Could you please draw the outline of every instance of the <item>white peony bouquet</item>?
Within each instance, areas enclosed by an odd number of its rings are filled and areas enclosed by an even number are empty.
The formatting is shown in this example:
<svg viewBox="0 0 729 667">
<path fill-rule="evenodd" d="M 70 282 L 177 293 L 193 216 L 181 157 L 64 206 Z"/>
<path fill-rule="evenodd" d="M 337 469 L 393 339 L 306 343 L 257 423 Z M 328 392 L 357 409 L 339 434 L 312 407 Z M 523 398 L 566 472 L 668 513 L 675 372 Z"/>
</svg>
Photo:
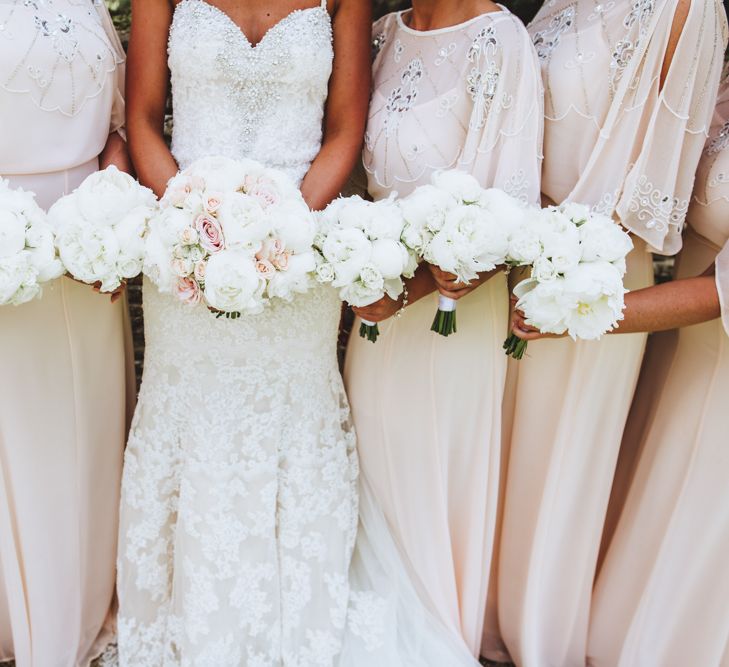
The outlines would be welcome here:
<svg viewBox="0 0 729 667">
<path fill-rule="evenodd" d="M 272 297 L 291 301 L 295 294 L 307 291 L 312 286 L 317 257 L 312 247 L 316 231 L 315 219 L 295 184 L 282 172 L 266 168 L 252 160 L 237 161 L 223 157 L 211 157 L 199 160 L 170 180 L 158 214 L 151 220 L 146 245 L 144 271 L 163 293 L 171 293 L 186 304 L 203 303 L 219 316 L 236 318 L 243 314 L 259 314 Z"/>
<path fill-rule="evenodd" d="M 527 207 L 501 190 L 482 188 L 473 176 L 457 170 L 434 172 L 430 183 L 419 187 L 400 202 L 405 222 L 402 240 L 425 261 L 457 276 L 459 281 L 467 284 L 478 277 L 479 273 L 491 271 L 499 265 L 526 262 L 521 257 L 528 249 L 517 235 L 529 211 Z M 438 310 L 431 329 L 446 337 L 456 331 L 456 301 L 440 296 Z M 521 251 L 512 262 L 511 250 L 513 241 Z"/>
<path fill-rule="evenodd" d="M 394 300 L 398 299 L 404 290 L 403 278 L 413 277 L 417 264 L 416 254 L 407 247 L 401 239 L 404 223 L 401 210 L 394 198 L 371 202 L 356 196 L 334 200 L 319 216 L 319 230 L 314 245 L 321 255 L 316 271 L 318 280 L 322 283 L 327 283 L 338 289 L 341 299 L 356 307 L 362 307 L 372 304 L 387 295 Z M 363 321 L 360 331 L 361 336 L 375 343 L 379 334 L 377 323 Z"/>
<path fill-rule="evenodd" d="M 614 328 L 623 316 L 625 290 L 623 283 L 626 267 L 626 255 L 634 248 L 630 236 L 610 218 L 591 212 L 589 208 L 578 204 L 565 204 L 546 208 L 530 218 L 519 234 L 521 246 L 529 256 L 527 263 L 532 264 L 531 277 L 517 285 L 514 292 L 518 299 L 517 308 L 524 312 L 526 322 L 545 333 L 562 334 L 566 333 L 574 339 L 595 340 Z M 522 359 L 528 343 L 512 334 L 503 345 L 506 353 L 517 359 Z"/>
<path fill-rule="evenodd" d="M 75 191 L 57 201 L 49 211 L 48 216 L 55 235 L 55 243 L 66 271 L 75 279 L 90 284 L 99 283 L 101 292 L 113 292 L 127 280 L 136 277 L 142 270 L 144 251 L 144 238 L 149 220 L 156 210 L 157 202 L 153 192 L 139 184 L 133 177 L 111 166 L 87 177 Z"/>
<path fill-rule="evenodd" d="M 36 203 L 34 194 L 20 189 L 11 189 L 7 181 L 0 178 L 0 305 L 19 305 L 27 302 L 41 294 L 42 283 L 58 278 L 63 274 L 63 267 L 57 255 L 53 240 L 53 235 L 45 213 Z"/>
</svg>

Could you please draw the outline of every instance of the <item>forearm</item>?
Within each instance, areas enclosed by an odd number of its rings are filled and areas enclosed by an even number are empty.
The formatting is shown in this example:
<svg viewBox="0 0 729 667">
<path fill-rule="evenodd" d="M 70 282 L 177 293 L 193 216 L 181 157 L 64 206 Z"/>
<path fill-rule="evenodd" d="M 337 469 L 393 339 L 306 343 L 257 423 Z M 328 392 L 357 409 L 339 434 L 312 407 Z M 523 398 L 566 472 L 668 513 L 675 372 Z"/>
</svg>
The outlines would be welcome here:
<svg viewBox="0 0 729 667">
<path fill-rule="evenodd" d="M 713 274 L 699 277 L 674 281 L 628 293 L 626 299 L 625 317 L 613 333 L 653 332 L 689 326 L 718 318 L 721 314 L 718 294 Z"/>
<path fill-rule="evenodd" d="M 324 142 L 319 153 L 313 162 L 301 185 L 301 190 L 305 200 L 311 209 L 316 211 L 323 209 L 342 192 L 360 156 L 361 146 L 359 142 L 353 139 L 352 132 L 333 138 Z"/>
<path fill-rule="evenodd" d="M 99 163 L 100 169 L 104 169 L 110 166 L 116 166 L 119 170 L 134 175 L 133 167 L 126 142 L 116 131 L 108 136 L 107 142 L 99 157 Z"/>
<path fill-rule="evenodd" d="M 417 269 L 414 277 L 406 281 L 406 285 L 408 290 L 408 303 L 412 304 L 421 299 L 437 291 L 437 286 L 434 277 L 426 264 L 420 264 Z"/>
<path fill-rule="evenodd" d="M 168 182 L 178 171 L 178 166 L 169 149 L 160 130 L 153 128 L 151 124 L 145 121 L 130 123 L 129 130 L 129 147 L 133 163 L 140 181 L 144 185 L 152 189 L 159 198 L 164 194 Z"/>
</svg>

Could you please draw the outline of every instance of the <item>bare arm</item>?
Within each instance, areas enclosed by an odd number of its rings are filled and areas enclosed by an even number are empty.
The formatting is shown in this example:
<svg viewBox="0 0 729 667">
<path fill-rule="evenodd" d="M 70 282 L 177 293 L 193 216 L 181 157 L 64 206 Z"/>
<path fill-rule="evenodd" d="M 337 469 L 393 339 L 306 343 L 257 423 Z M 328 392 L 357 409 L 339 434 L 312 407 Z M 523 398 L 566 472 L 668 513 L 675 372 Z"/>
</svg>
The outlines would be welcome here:
<svg viewBox="0 0 729 667">
<path fill-rule="evenodd" d="M 716 319 L 721 315 L 720 304 L 714 276 L 705 274 L 700 277 L 678 280 L 629 293 L 626 297 L 625 317 L 614 333 L 653 332 L 689 326 Z"/>
<path fill-rule="evenodd" d="M 112 165 L 116 166 L 119 170 L 134 175 L 133 167 L 126 142 L 116 131 L 109 135 L 107 142 L 102 152 L 99 157 L 100 170 Z"/>
<path fill-rule="evenodd" d="M 163 133 L 164 116 L 169 84 L 169 72 L 167 64 L 167 43 L 173 8 L 169 0 L 132 0 L 133 20 L 128 53 L 127 70 L 127 129 L 131 156 L 140 181 L 160 196 L 164 193 L 168 180 L 177 173 L 178 167 L 166 144 Z"/>
<path fill-rule="evenodd" d="M 341 192 L 360 155 L 365 128 L 370 92 L 371 71 L 370 58 L 371 3 L 366 0 L 339 0 L 333 21 L 334 49 L 335 54 L 324 121 L 324 131 L 322 147 L 303 181 L 301 189 L 305 200 L 314 211 L 322 209 Z"/>
<path fill-rule="evenodd" d="M 679 0 L 676 9 L 667 46 L 661 73 L 660 83 L 662 88 L 668 75 L 675 53 L 677 47 L 691 7 L 691 0 Z"/>
</svg>

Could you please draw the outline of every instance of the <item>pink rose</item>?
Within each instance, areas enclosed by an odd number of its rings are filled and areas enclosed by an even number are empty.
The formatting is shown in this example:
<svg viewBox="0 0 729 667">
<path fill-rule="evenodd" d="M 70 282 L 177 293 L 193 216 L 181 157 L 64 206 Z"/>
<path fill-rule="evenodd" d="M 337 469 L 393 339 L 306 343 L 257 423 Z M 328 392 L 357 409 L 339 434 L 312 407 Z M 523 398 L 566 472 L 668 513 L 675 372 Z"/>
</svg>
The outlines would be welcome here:
<svg viewBox="0 0 729 667">
<path fill-rule="evenodd" d="M 273 264 L 269 260 L 265 259 L 258 259 L 255 265 L 256 269 L 260 275 L 264 278 L 269 279 L 274 275 L 276 270 Z"/>
<path fill-rule="evenodd" d="M 284 252 L 284 244 L 281 240 L 268 237 L 264 240 L 259 250 L 256 254 L 256 259 L 266 259 L 271 260 Z"/>
<path fill-rule="evenodd" d="M 222 195 L 215 193 L 210 193 L 205 195 L 204 200 L 204 205 L 207 211 L 211 213 L 215 213 L 220 207 L 222 203 Z"/>
<path fill-rule="evenodd" d="M 186 304 L 193 305 L 200 302 L 202 293 L 198 284 L 197 281 L 191 278 L 179 278 L 175 287 L 175 292 L 178 298 Z"/>
<path fill-rule="evenodd" d="M 211 216 L 203 214 L 199 216 L 195 221 L 195 227 L 200 237 L 200 245 L 211 253 L 219 252 L 225 248 L 225 244 L 222 229 L 218 221 Z"/>
<path fill-rule="evenodd" d="M 195 265 L 194 270 L 194 276 L 198 282 L 204 282 L 205 278 L 205 274 L 207 265 L 206 262 L 201 260 Z"/>
</svg>

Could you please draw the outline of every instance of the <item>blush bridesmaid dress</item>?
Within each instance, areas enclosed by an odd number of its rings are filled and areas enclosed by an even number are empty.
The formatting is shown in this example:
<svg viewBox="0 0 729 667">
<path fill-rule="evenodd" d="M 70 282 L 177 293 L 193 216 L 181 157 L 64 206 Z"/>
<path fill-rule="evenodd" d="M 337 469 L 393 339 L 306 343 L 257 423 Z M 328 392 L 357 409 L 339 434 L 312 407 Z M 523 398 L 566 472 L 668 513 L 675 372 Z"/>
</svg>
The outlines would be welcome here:
<svg viewBox="0 0 729 667">
<path fill-rule="evenodd" d="M 638 453 L 625 504 L 599 574 L 593 597 L 588 649 L 588 664 L 597 667 L 641 667 L 647 665 L 695 665 L 719 667 L 729 666 L 729 571 L 725 565 L 729 547 L 729 410 L 729 273 L 726 264 L 729 253 L 729 78 L 724 78 L 709 137 L 699 167 L 682 251 L 678 259 L 677 278 L 699 276 L 716 261 L 717 285 L 722 302 L 722 319 L 680 329 L 674 350 L 656 338 L 656 352 L 644 368 L 623 447 Z M 667 378 L 661 388 L 647 379 L 655 377 L 657 369 Z"/>
<path fill-rule="evenodd" d="M 545 93 L 545 132 L 542 192 L 547 200 L 580 202 L 610 216 L 632 233 L 635 248 L 628 258 L 627 288 L 634 289 L 650 285 L 653 280 L 651 249 L 670 255 L 681 248 L 681 231 L 718 86 L 726 40 L 724 9 L 718 0 L 693 1 L 664 84 L 660 83 L 665 54 L 679 0 L 548 0 L 528 27 L 541 62 Z M 598 342 L 544 339 L 530 344 L 527 358 L 511 364 L 509 381 L 515 395 L 505 418 L 513 424 L 504 437 L 509 454 L 498 574 L 500 626 L 505 647 L 519 667 L 584 666 L 591 593 L 602 532 L 621 439 L 641 365 L 646 339 L 645 334 L 606 336 Z"/>
<path fill-rule="evenodd" d="M 3 381 L 0 385 L 0 661 L 15 659 L 17 667 L 84 667 L 105 649 L 112 637 L 118 503 L 126 416 L 127 390 L 134 391 L 125 354 L 125 305 L 64 277 L 45 287 L 42 298 L 17 307 L 0 306 L 0 365 Z M 123 53 L 104 4 L 90 0 L 48 0 L 44 2 L 0 0 L 0 175 L 14 186 L 35 192 L 40 206 L 47 208 L 98 168 L 98 158 L 110 134 L 123 126 Z"/>
<path fill-rule="evenodd" d="M 344 375 L 358 438 L 361 469 L 410 567 L 411 580 L 418 582 L 432 609 L 474 656 L 479 656 L 495 535 L 500 475 L 501 412 L 507 361 L 501 346 L 508 331 L 509 306 L 506 276 L 500 273 L 458 302 L 458 333 L 445 339 L 429 330 L 439 302 L 435 293 L 407 307 L 401 319 L 390 319 L 380 325 L 381 335 L 375 345 L 353 334 L 349 344 Z M 523 24 L 505 8 L 447 28 L 418 32 L 407 25 L 402 13 L 389 14 L 374 25 L 374 87 L 363 154 L 370 194 L 377 200 L 395 192 L 403 197 L 428 180 L 436 169 L 458 168 L 471 173 L 485 186 L 500 187 L 528 203 L 539 201 L 542 127 L 542 92 L 537 59 Z"/>
</svg>

